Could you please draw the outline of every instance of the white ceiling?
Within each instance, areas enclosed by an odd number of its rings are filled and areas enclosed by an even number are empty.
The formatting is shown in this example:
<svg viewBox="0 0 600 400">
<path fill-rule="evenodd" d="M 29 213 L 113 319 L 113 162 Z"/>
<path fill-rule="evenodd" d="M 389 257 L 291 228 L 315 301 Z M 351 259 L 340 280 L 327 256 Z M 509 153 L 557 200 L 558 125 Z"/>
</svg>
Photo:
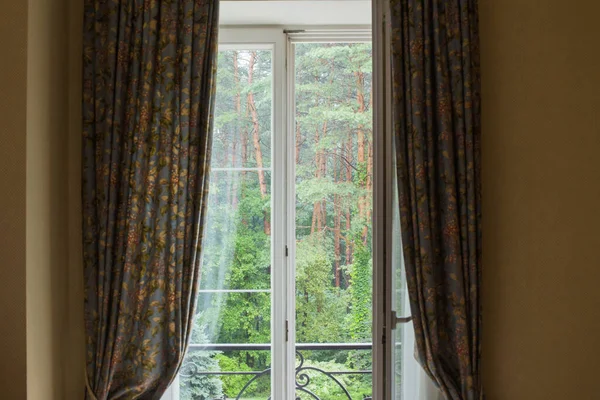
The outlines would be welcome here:
<svg viewBox="0 0 600 400">
<path fill-rule="evenodd" d="M 282 25 L 287 26 L 310 25 L 371 25 L 371 1 L 359 0 L 286 0 L 282 1 L 272 0 L 263 1 L 241 0 L 221 0 L 220 5 L 220 25 Z"/>
</svg>

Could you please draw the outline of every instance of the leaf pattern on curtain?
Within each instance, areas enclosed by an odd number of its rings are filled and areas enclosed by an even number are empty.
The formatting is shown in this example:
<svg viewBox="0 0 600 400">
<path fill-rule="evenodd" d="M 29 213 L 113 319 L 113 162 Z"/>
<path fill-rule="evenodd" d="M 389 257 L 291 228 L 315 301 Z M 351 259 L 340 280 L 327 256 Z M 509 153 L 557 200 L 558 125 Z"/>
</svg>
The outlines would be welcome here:
<svg viewBox="0 0 600 400">
<path fill-rule="evenodd" d="M 483 397 L 480 377 L 481 317 L 480 291 L 481 281 L 480 88 L 478 22 L 477 0 L 390 0 L 394 132 L 396 145 L 399 197 L 405 265 L 416 339 L 417 358 L 426 371 L 434 380 L 448 400 L 478 400 Z"/>
<path fill-rule="evenodd" d="M 211 141 L 212 111 L 215 87 L 218 17 L 218 0 L 85 0 L 83 63 L 83 243 L 84 255 L 87 399 L 159 399 L 178 371 L 190 337 L 199 276 L 200 254 L 208 184 Z"/>
</svg>

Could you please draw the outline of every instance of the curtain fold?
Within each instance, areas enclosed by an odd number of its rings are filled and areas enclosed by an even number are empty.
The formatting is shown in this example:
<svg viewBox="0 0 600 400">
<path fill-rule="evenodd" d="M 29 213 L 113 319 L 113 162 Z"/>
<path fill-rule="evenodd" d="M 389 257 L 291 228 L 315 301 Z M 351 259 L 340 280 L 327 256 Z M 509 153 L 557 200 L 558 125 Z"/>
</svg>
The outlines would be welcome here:
<svg viewBox="0 0 600 400">
<path fill-rule="evenodd" d="M 85 0 L 84 12 L 83 83 L 83 136 L 82 185 L 86 347 L 86 399 L 159 399 L 179 370 L 189 340 L 196 301 L 209 172 L 213 103 L 215 86 L 218 16 L 218 0 Z"/>
<path fill-rule="evenodd" d="M 480 301 L 481 271 L 480 94 L 477 0 L 390 0 L 393 114 L 403 247 L 418 361 L 448 400 L 478 400 L 483 398 L 480 374 L 481 340 L 481 305 Z"/>
</svg>

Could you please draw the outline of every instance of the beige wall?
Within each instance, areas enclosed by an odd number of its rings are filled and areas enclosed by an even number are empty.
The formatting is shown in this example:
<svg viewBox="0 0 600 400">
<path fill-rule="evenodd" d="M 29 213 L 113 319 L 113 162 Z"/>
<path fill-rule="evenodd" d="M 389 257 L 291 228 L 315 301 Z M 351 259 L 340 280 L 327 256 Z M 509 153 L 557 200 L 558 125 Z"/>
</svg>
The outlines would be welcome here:
<svg viewBox="0 0 600 400">
<path fill-rule="evenodd" d="M 68 358 L 81 353 L 81 341 L 66 343 L 71 338 L 67 316 L 67 298 L 69 256 L 68 225 L 68 168 L 69 96 L 67 79 L 69 72 L 69 53 L 67 0 L 3 1 L 0 16 L 0 37 L 2 52 L 0 67 L 0 114 L 2 121 L 0 132 L 0 174 L 3 188 L 0 197 L 0 360 L 0 395 L 2 399 L 62 400 L 66 398 L 65 381 L 70 382 L 64 367 Z M 82 385 L 79 384 L 77 398 L 81 396 Z M 80 351 L 73 353 L 72 347 L 77 347 Z"/>
<path fill-rule="evenodd" d="M 64 399 L 63 366 L 64 351 L 62 343 L 66 330 L 67 282 L 68 249 L 67 234 L 67 136 L 68 97 L 67 68 L 68 54 L 66 0 L 29 0 L 27 82 L 27 239 L 27 400 Z"/>
<path fill-rule="evenodd" d="M 85 346 L 83 319 L 83 290 L 81 240 L 81 228 L 82 224 L 81 213 L 81 119 L 82 47 L 83 2 L 79 0 L 67 0 L 69 7 L 69 55 L 68 84 L 69 88 L 68 109 L 69 128 L 68 151 L 68 207 L 69 211 L 68 224 L 69 245 L 68 290 L 67 323 L 65 335 L 66 346 L 65 351 L 65 400 L 80 400 L 82 391 L 85 386 L 84 378 Z"/>
<path fill-rule="evenodd" d="M 2 123 L 0 127 L 0 323 L 0 396 L 7 399 L 24 399 L 26 391 L 26 307 L 25 303 L 26 265 L 26 208 L 25 204 L 26 188 L 26 106 L 27 52 L 27 1 L 8 1 L 3 3 L 0 16 L 0 117 Z"/>
<path fill-rule="evenodd" d="M 598 399 L 596 381 L 600 368 L 600 212 L 595 211 L 600 203 L 600 27 L 595 21 L 600 9 L 593 0 L 567 3 L 557 0 L 480 0 L 480 11 L 484 112 L 484 265 L 484 380 L 489 400 Z M 30 0 L 36 6 L 29 11 L 26 2 L 4 1 L 0 15 L 0 43 L 3 50 L 0 66 L 0 175 L 3 179 L 0 201 L 0 382 L 3 399 L 26 399 L 26 370 L 29 374 L 29 399 L 78 399 L 81 394 L 82 338 L 80 260 L 78 232 L 80 224 L 77 212 L 66 215 L 65 205 L 74 210 L 79 201 L 79 60 L 80 4 L 73 0 L 68 22 L 60 7 L 51 7 L 40 0 Z M 69 26 L 70 41 L 63 47 L 49 36 L 65 38 L 64 26 Z M 28 11 L 30 22 L 29 61 L 27 57 Z M 64 79 L 70 80 L 69 97 L 65 98 Z M 65 158 L 66 132 L 70 132 L 67 162 Z M 32 85 L 26 89 L 27 61 Z M 27 294 L 27 336 L 25 299 Z M 62 221 L 68 221 L 68 233 Z"/>
<path fill-rule="evenodd" d="M 566 2 L 562 0 L 480 0 L 480 15 L 483 95 L 484 263 L 484 380 L 489 400 L 527 400 L 600 399 L 597 383 L 600 372 L 600 25 L 597 20 L 600 10 L 600 3 L 594 0 Z"/>
</svg>

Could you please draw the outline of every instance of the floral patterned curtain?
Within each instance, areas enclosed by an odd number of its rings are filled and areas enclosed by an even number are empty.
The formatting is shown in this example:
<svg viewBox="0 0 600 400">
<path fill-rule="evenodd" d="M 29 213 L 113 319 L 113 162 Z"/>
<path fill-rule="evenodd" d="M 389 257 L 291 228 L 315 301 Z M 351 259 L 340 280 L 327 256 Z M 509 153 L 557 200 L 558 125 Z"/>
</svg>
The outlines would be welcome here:
<svg viewBox="0 0 600 400">
<path fill-rule="evenodd" d="M 480 80 L 477 0 L 390 0 L 393 97 L 393 113 L 397 160 L 402 236 L 409 293 L 415 331 L 417 358 L 448 400 L 480 400 L 483 396 L 480 373 L 481 335 L 481 241 Z"/>
<path fill-rule="evenodd" d="M 210 159 L 212 112 L 215 84 L 218 20 L 218 0 L 85 0 L 84 30 L 83 135 L 83 233 L 85 290 L 86 368 L 86 399 L 159 399 L 177 373 L 189 341 L 196 298 Z"/>
</svg>

